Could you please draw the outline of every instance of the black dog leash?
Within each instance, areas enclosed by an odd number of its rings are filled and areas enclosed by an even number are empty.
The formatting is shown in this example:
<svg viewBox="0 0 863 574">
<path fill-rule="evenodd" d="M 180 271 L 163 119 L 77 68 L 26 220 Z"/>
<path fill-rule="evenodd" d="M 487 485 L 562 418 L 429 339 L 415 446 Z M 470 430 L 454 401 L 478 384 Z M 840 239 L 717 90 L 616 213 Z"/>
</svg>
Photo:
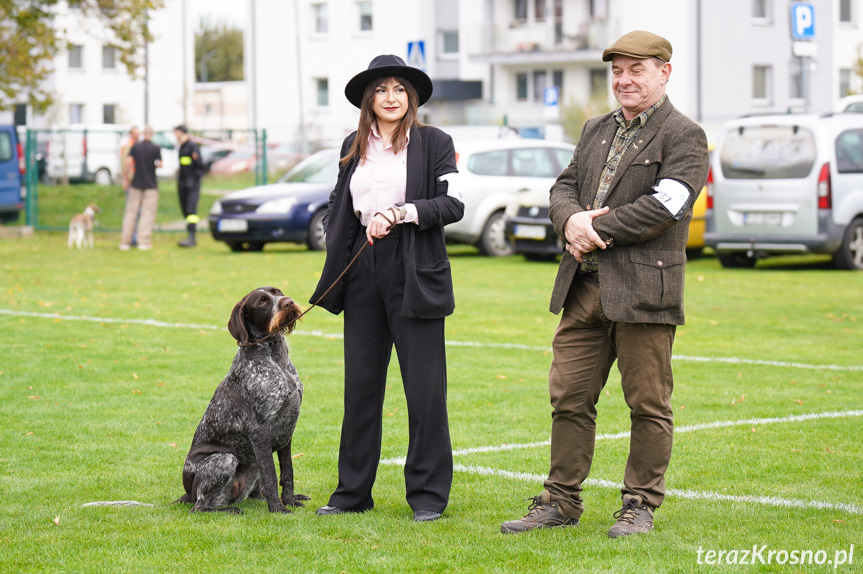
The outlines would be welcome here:
<svg viewBox="0 0 863 574">
<path fill-rule="evenodd" d="M 338 277 L 318 299 L 307 309 L 298 316 L 292 323 L 293 325 L 306 314 L 318 305 L 326 296 L 343 278 L 365 249 L 370 244 L 367 240 Z M 376 212 L 374 216 L 381 215 L 388 223 L 387 231 L 392 230 L 396 224 L 396 214 L 393 208 L 388 209 L 393 215 L 393 219 L 388 218 L 384 212 Z M 278 334 L 284 333 L 284 329 L 269 334 L 262 338 L 244 345 L 238 341 L 237 345 L 241 347 L 249 347 L 260 343 Z"/>
</svg>

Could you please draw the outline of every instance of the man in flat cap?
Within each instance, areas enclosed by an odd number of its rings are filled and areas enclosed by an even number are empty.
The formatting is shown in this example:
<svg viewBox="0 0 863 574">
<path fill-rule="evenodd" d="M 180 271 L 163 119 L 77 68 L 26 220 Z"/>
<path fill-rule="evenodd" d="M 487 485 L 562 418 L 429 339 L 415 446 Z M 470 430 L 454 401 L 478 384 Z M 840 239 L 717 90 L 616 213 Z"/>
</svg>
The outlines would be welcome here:
<svg viewBox="0 0 863 574">
<path fill-rule="evenodd" d="M 683 300 L 686 244 L 693 203 L 706 181 L 709 161 L 704 130 L 675 109 L 665 92 L 671 72 L 671 45 L 666 39 L 645 31 L 634 31 L 621 37 L 603 53 L 603 61 L 611 61 L 613 92 L 621 108 L 586 122 L 573 159 L 550 190 L 550 219 L 566 245 L 551 297 L 550 311 L 561 316 L 553 341 L 553 358 L 549 377 L 552 417 L 550 471 L 542 492 L 534 498 L 525 518 L 502 523 L 501 532 L 514 533 L 540 528 L 576 526 L 584 510 L 581 487 L 589 473 L 595 447 L 597 404 L 613 364 L 617 359 L 625 401 L 630 409 L 630 447 L 622 491 L 623 504 L 608 535 L 614 537 L 650 532 L 653 528 L 654 511 L 663 501 L 673 433 L 671 398 L 673 385 L 671 359 L 676 326 L 684 323 Z"/>
</svg>

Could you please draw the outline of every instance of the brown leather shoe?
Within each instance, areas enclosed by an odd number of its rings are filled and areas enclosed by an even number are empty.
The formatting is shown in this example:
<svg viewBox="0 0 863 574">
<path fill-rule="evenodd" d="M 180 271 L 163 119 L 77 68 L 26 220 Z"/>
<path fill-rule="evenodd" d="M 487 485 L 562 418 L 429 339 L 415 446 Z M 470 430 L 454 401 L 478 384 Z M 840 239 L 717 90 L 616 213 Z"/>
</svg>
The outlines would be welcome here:
<svg viewBox="0 0 863 574">
<path fill-rule="evenodd" d="M 522 519 L 504 522 L 501 527 L 501 533 L 518 533 L 540 528 L 546 528 L 570 526 L 578 526 L 578 520 L 564 515 L 559 511 L 557 503 L 551 501 L 546 490 L 541 495 L 527 499 L 534 501 L 530 504 L 528 514 Z"/>
<path fill-rule="evenodd" d="M 653 509 L 643 503 L 639 496 L 624 495 L 623 498 L 624 503 L 622 509 L 616 512 L 614 516 L 617 520 L 608 533 L 609 538 L 613 538 L 635 534 L 642 534 L 650 532 L 654 528 L 653 513 Z"/>
</svg>

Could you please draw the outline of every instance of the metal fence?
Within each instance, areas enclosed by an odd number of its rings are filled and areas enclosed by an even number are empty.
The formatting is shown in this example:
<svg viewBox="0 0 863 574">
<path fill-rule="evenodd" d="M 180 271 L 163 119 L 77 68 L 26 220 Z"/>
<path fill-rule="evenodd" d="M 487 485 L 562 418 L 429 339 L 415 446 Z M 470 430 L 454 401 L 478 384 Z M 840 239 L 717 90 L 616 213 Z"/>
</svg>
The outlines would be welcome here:
<svg viewBox="0 0 863 574">
<path fill-rule="evenodd" d="M 39 230 L 62 230 L 66 227 L 40 217 L 40 208 L 44 203 L 39 194 L 47 188 L 75 190 L 74 183 L 89 182 L 101 187 L 116 189 L 120 185 L 122 170 L 122 147 L 129 137 L 128 129 L 114 129 L 101 126 L 93 129 L 27 129 L 24 150 L 26 169 L 23 184 L 26 189 L 25 206 L 25 224 Z M 206 166 L 210 170 L 219 161 L 234 157 L 236 163 L 224 162 L 236 167 L 228 167 L 224 175 L 243 173 L 254 174 L 254 185 L 266 185 L 275 170 L 285 171 L 301 158 L 286 145 L 274 146 L 268 143 L 266 129 L 227 129 L 207 132 L 190 132 L 190 137 L 199 144 Z M 152 141 L 162 148 L 162 167 L 156 170 L 160 180 L 175 180 L 179 168 L 178 143 L 172 130 L 156 132 Z M 98 231 L 115 231 L 116 229 L 98 227 Z"/>
</svg>

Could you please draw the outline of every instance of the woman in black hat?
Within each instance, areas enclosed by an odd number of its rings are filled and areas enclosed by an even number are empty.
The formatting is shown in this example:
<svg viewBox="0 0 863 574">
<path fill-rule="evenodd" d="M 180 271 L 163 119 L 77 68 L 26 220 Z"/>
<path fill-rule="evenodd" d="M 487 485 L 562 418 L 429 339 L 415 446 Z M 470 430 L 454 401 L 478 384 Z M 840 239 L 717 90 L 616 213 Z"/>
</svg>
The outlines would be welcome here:
<svg viewBox="0 0 863 574">
<path fill-rule="evenodd" d="M 381 453 L 382 413 L 388 365 L 395 344 L 407 402 L 410 440 L 404 469 L 407 500 L 418 522 L 438 519 L 448 503 L 453 467 L 446 406 L 446 367 L 444 343 L 444 318 L 454 311 L 454 297 L 443 227 L 462 218 L 464 206 L 460 199 L 449 193 L 446 176 L 457 171 L 452 139 L 439 129 L 418 122 L 418 108 L 430 98 L 433 88 L 429 76 L 395 56 L 384 55 L 374 58 L 367 69 L 351 79 L 344 90 L 348 100 L 360 109 L 359 128 L 343 141 L 338 181 L 330 196 L 324 227 L 328 254 L 313 302 L 331 286 L 367 240 L 370 244 L 340 282 L 318 304 L 334 313 L 344 311 L 345 405 L 339 456 L 339 482 L 327 505 L 318 509 L 317 515 L 367 511 L 374 507 L 372 490 Z"/>
</svg>

